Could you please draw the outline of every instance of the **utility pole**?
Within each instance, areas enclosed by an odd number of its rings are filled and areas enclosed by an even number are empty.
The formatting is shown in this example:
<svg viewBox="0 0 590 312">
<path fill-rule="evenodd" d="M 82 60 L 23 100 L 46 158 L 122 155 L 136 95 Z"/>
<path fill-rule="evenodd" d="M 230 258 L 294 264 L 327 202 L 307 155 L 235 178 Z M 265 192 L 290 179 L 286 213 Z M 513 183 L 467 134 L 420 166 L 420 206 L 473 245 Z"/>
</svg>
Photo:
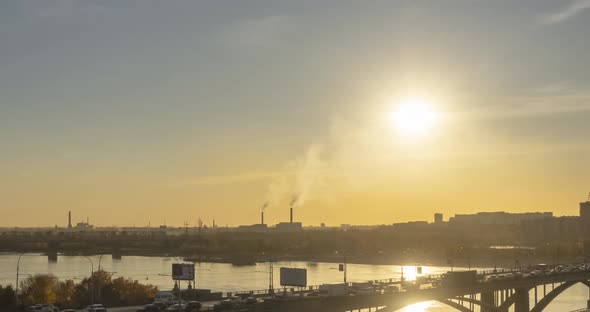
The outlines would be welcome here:
<svg viewBox="0 0 590 312">
<path fill-rule="evenodd" d="M 272 259 L 270 259 L 269 262 L 269 293 L 270 295 L 274 294 L 274 271 Z"/>
<path fill-rule="evenodd" d="M 347 262 L 346 255 L 344 255 L 344 284 L 347 285 Z"/>
</svg>

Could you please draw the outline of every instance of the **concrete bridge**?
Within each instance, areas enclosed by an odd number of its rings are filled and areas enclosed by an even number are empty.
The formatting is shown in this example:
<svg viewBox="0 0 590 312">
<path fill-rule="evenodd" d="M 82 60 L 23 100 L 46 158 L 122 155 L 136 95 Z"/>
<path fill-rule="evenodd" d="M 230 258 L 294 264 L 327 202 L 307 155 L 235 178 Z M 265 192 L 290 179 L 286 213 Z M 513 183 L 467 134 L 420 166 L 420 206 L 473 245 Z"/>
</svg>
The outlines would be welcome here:
<svg viewBox="0 0 590 312">
<path fill-rule="evenodd" d="M 516 312 L 541 312 L 557 297 L 564 291 L 576 284 L 581 283 L 590 287 L 590 266 L 574 265 L 575 271 L 563 272 L 558 272 L 548 269 L 547 273 L 533 274 L 515 272 L 501 279 L 489 279 L 483 274 L 479 274 L 477 282 L 466 285 L 445 285 L 435 282 L 426 287 L 421 287 L 406 291 L 392 292 L 376 291 L 372 293 L 356 294 L 349 294 L 342 296 L 311 296 L 301 293 L 297 296 L 269 298 L 264 301 L 263 311 L 276 311 L 337 312 L 352 311 L 364 309 L 369 311 L 392 312 L 413 304 L 425 301 L 438 301 L 462 312 L 480 311 L 485 312 L 507 312 L 511 309 Z"/>
</svg>

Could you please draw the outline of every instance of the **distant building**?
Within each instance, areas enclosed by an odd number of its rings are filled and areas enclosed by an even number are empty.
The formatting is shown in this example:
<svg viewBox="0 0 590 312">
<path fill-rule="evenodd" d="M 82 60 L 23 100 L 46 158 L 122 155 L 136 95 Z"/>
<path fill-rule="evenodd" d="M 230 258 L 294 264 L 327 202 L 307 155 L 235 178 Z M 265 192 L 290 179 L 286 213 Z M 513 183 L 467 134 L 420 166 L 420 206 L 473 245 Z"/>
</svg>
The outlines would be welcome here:
<svg viewBox="0 0 590 312">
<path fill-rule="evenodd" d="M 435 224 L 439 224 L 443 223 L 443 214 L 441 213 L 435 213 L 434 216 L 434 222 Z"/>
<path fill-rule="evenodd" d="M 239 231 L 250 232 L 264 232 L 268 230 L 268 228 L 266 224 L 256 224 L 252 225 L 244 225 L 238 226 L 237 230 Z"/>
<path fill-rule="evenodd" d="M 87 230 L 91 230 L 93 229 L 93 225 L 91 225 L 87 222 L 78 222 L 74 228 L 74 230 L 83 231 Z"/>
<path fill-rule="evenodd" d="M 527 243 L 532 243 L 567 241 L 576 241 L 581 235 L 579 224 L 580 218 L 576 216 L 563 216 L 561 217 L 548 217 L 541 219 L 537 219 L 523 220 L 521 226 L 523 237 Z"/>
<path fill-rule="evenodd" d="M 393 229 L 399 231 L 407 232 L 407 231 L 411 232 L 424 230 L 424 229 L 428 228 L 429 225 L 427 221 L 411 221 L 413 222 L 399 223 L 394 223 L 393 225 Z"/>
<path fill-rule="evenodd" d="M 276 225 L 275 229 L 281 231 L 299 231 L 303 229 L 302 223 L 300 222 L 281 222 Z"/>
<path fill-rule="evenodd" d="M 580 228 L 582 229 L 584 238 L 590 238 L 590 200 L 585 202 L 580 203 Z"/>
<path fill-rule="evenodd" d="M 520 213 L 508 213 L 503 211 L 501 212 L 481 212 L 474 214 L 458 214 L 450 218 L 449 222 L 453 224 L 465 224 L 474 225 L 479 224 L 490 225 L 494 224 L 503 225 L 519 225 L 526 220 L 531 220 L 549 218 L 553 217 L 553 212 L 542 212 Z"/>
</svg>

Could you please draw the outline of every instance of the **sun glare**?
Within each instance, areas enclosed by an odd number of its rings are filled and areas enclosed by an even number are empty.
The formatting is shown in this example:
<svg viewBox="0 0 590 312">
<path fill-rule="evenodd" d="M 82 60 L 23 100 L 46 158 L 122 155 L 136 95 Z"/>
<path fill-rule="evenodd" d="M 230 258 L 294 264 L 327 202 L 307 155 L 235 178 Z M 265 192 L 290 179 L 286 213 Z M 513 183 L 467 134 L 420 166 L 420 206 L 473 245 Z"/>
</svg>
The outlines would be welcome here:
<svg viewBox="0 0 590 312">
<path fill-rule="evenodd" d="M 420 302 L 406 307 L 402 310 L 400 311 L 407 312 L 425 312 L 430 305 L 428 302 Z"/>
<path fill-rule="evenodd" d="M 436 121 L 436 115 L 431 106 L 431 102 L 427 100 L 419 98 L 409 98 L 400 102 L 397 110 L 392 114 L 394 125 L 405 134 L 423 134 L 432 128 Z"/>
</svg>

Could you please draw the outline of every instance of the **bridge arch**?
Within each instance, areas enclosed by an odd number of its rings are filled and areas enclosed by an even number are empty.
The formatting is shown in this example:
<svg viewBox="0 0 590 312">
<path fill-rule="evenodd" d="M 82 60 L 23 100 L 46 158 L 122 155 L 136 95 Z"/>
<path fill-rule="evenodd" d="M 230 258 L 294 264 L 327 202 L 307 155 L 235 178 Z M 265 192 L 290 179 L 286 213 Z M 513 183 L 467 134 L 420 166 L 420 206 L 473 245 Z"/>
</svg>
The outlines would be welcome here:
<svg viewBox="0 0 590 312">
<path fill-rule="evenodd" d="M 438 302 L 442 303 L 451 307 L 459 311 L 464 312 L 472 312 L 472 310 L 458 303 L 454 302 L 450 300 L 439 300 Z"/>
<path fill-rule="evenodd" d="M 564 291 L 578 283 L 584 284 L 590 288 L 590 282 L 586 281 L 573 281 L 569 282 L 565 282 L 545 295 L 531 310 L 531 312 L 541 312 L 556 298 Z M 517 299 L 517 297 L 513 294 L 504 301 L 497 310 L 503 312 L 507 312 Z M 529 291 L 535 287 L 528 288 Z"/>
<path fill-rule="evenodd" d="M 587 281 L 572 281 L 570 282 L 566 282 L 557 287 L 543 297 L 531 310 L 531 312 L 540 312 L 544 310 L 549 304 L 563 292 L 576 284 L 581 283 L 590 288 L 590 283 Z"/>
<path fill-rule="evenodd" d="M 461 312 L 472 312 L 470 309 L 458 303 L 452 301 L 448 299 L 443 299 L 441 300 L 432 300 L 438 302 L 439 302 L 455 309 Z M 420 303 L 418 302 L 403 306 L 388 306 L 375 310 L 378 312 L 394 312 L 409 306 L 413 304 Z"/>
<path fill-rule="evenodd" d="M 479 300 L 467 297 L 458 297 L 454 298 L 446 299 L 448 300 L 459 300 L 474 304 L 480 306 L 480 308 L 485 308 L 489 311 L 500 311 L 499 308 L 496 307 L 488 304 Z"/>
</svg>

